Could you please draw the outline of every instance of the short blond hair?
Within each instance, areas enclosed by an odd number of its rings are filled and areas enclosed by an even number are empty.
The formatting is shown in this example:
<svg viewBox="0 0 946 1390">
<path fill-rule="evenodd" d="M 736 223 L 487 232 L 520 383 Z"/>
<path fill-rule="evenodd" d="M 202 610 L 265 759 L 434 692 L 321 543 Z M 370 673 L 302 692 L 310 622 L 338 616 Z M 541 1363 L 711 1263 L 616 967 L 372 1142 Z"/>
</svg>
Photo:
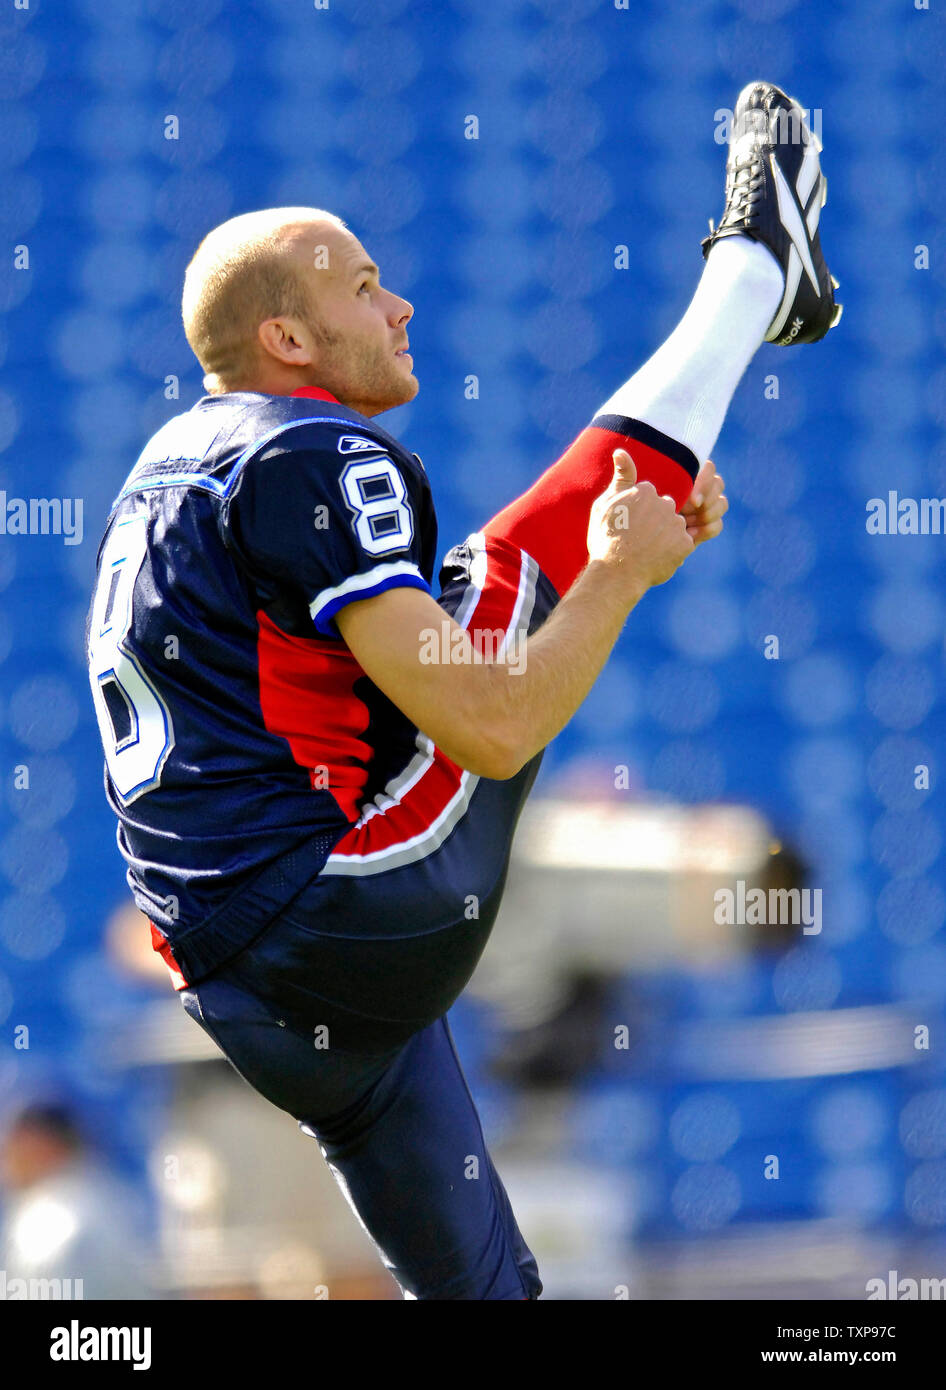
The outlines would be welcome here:
<svg viewBox="0 0 946 1390">
<path fill-rule="evenodd" d="M 333 213 L 318 208 L 290 207 L 263 210 L 234 217 L 210 231 L 200 243 L 186 269 L 182 299 L 182 316 L 187 340 L 204 371 L 204 387 L 210 394 L 229 389 L 252 376 L 258 353 L 257 329 L 264 320 L 282 315 L 302 318 L 318 332 L 320 327 L 310 288 L 303 275 L 300 260 L 291 253 L 299 230 L 320 222 L 343 228 L 347 225 Z"/>
</svg>

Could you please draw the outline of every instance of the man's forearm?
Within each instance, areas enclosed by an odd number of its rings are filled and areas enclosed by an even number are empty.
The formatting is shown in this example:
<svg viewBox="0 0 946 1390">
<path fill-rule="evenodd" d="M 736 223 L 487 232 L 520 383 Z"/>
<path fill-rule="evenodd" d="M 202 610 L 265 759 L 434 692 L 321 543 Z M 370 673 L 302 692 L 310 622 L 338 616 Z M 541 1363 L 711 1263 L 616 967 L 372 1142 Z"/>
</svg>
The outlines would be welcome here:
<svg viewBox="0 0 946 1390">
<path fill-rule="evenodd" d="M 524 656 L 518 668 L 502 661 L 471 668 L 471 700 L 482 735 L 497 751 L 501 765 L 508 765 L 507 777 L 512 776 L 559 733 L 584 701 L 611 653 L 630 610 L 647 589 L 632 590 L 616 563 L 596 560 L 589 563 L 542 627 L 525 641 Z"/>
</svg>

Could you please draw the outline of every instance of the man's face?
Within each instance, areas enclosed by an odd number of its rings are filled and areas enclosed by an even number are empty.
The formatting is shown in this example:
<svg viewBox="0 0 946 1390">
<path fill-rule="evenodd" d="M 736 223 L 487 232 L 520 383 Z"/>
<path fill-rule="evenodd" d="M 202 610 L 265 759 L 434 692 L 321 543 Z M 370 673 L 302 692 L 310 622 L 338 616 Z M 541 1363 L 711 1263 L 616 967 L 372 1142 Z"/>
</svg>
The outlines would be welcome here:
<svg viewBox="0 0 946 1390">
<path fill-rule="evenodd" d="M 303 232 L 295 246 L 321 327 L 313 324 L 313 382 L 334 394 L 344 404 L 370 417 L 414 399 L 419 389 L 411 355 L 404 351 L 408 342 L 407 324 L 414 312 L 410 303 L 380 286 L 378 270 L 357 238 L 347 230 L 321 224 Z"/>
</svg>

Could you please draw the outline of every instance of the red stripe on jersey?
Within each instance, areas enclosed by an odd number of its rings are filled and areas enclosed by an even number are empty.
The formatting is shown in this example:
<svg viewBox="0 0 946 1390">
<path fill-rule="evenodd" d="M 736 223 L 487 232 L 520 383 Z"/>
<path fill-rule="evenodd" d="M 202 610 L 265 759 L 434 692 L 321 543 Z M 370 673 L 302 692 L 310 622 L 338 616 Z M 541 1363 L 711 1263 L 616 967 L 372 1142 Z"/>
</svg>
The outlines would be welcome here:
<svg viewBox="0 0 946 1390">
<path fill-rule="evenodd" d="M 382 809 L 372 803 L 366 810 L 361 821 L 345 834 L 332 851 L 331 858 L 370 855 L 394 848 L 425 834 L 445 812 L 461 790 L 462 770 L 436 748 L 433 755 L 410 788 L 392 805 Z"/>
<path fill-rule="evenodd" d="M 353 685 L 365 672 L 345 645 L 328 639 L 292 637 L 281 630 L 263 611 L 257 612 L 260 705 L 266 730 L 286 739 L 296 762 L 308 771 L 313 788 L 329 790 L 347 820 L 356 821 L 373 751 L 363 737 L 370 721 L 367 705 L 353 693 Z"/>
<path fill-rule="evenodd" d="M 170 945 L 166 939 L 158 930 L 154 924 L 149 921 L 151 929 L 151 941 L 153 949 L 161 956 L 169 971 L 174 989 L 180 991 L 188 987 L 188 983 L 185 979 L 171 952 Z"/>
</svg>

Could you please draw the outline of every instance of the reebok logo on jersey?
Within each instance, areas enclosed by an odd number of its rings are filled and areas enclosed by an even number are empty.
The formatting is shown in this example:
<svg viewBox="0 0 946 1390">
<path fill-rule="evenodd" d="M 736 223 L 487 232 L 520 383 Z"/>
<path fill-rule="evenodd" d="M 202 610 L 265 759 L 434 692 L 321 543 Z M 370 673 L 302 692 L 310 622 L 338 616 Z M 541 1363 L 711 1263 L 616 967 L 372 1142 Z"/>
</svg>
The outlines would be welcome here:
<svg viewBox="0 0 946 1390">
<path fill-rule="evenodd" d="M 340 453 L 347 454 L 362 452 L 386 453 L 386 447 L 376 441 L 364 437 L 354 436 L 341 436 L 338 441 L 337 448 Z"/>
</svg>

